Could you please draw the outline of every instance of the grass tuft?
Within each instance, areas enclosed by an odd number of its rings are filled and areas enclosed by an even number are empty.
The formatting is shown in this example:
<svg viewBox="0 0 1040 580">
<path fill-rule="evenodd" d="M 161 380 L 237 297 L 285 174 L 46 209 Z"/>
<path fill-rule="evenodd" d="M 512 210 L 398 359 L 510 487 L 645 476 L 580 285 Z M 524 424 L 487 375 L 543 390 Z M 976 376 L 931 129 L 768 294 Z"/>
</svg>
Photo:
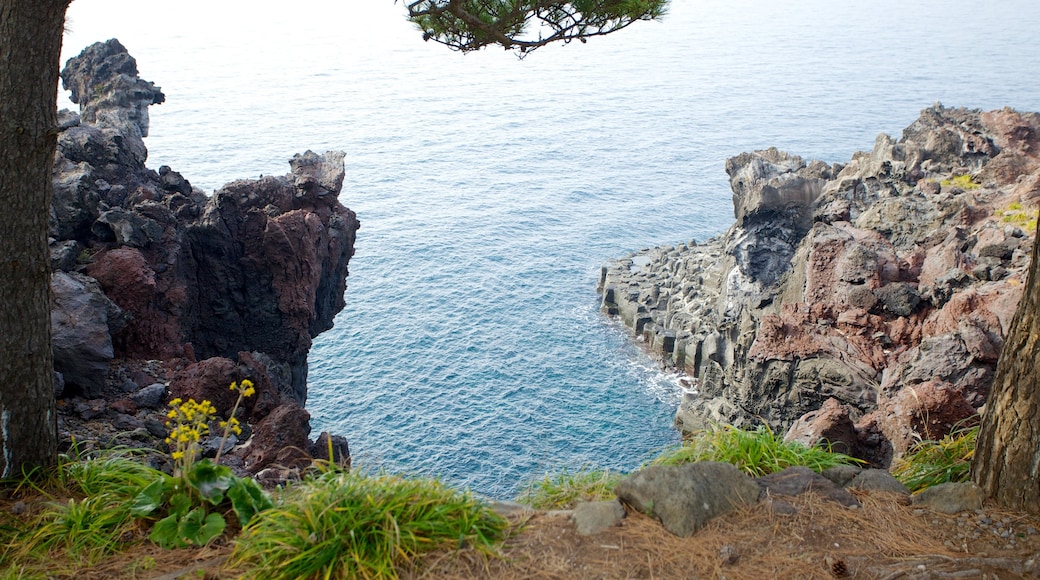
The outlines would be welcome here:
<svg viewBox="0 0 1040 580">
<path fill-rule="evenodd" d="M 541 479 L 534 480 L 527 484 L 517 497 L 517 501 L 542 510 L 573 508 L 579 501 L 597 501 L 615 498 L 614 489 L 624 475 L 619 472 L 592 468 L 586 466 L 573 471 L 564 468 L 558 472 L 547 474 Z"/>
<path fill-rule="evenodd" d="M 823 447 L 810 447 L 794 442 L 785 442 L 766 426 L 761 426 L 755 430 L 749 431 L 730 426 L 718 426 L 695 433 L 679 447 L 665 452 L 649 462 L 650 465 L 677 465 L 698 461 L 715 461 L 731 463 L 755 478 L 794 466 L 805 466 L 817 472 L 839 465 L 863 463 L 862 461 Z"/>
<path fill-rule="evenodd" d="M 970 427 L 963 427 L 954 430 L 939 441 L 922 441 L 918 443 L 899 460 L 891 469 L 892 474 L 913 492 L 942 483 L 967 481 L 970 475 L 970 467 L 979 430 L 978 424 Z"/>
<path fill-rule="evenodd" d="M 472 546 L 490 551 L 493 544 L 503 537 L 508 522 L 468 493 L 450 489 L 437 480 L 410 479 L 389 475 L 366 475 L 355 472 L 329 471 L 294 487 L 277 507 L 266 512 L 247 526 L 237 540 L 232 561 L 264 572 L 264 577 L 272 579 L 317 578 L 396 578 L 398 567 L 410 563 L 420 553 L 438 548 Z"/>
<path fill-rule="evenodd" d="M 61 551 L 73 559 L 89 565 L 121 549 L 138 536 L 138 523 L 131 513 L 132 499 L 160 473 L 131 458 L 127 450 L 115 450 L 93 458 L 79 459 L 60 458 L 57 468 L 41 482 L 27 476 L 19 487 L 28 488 L 48 500 L 16 541 L 8 543 L 4 554 L 23 562 L 45 562 Z"/>
<path fill-rule="evenodd" d="M 940 181 L 940 185 L 944 188 L 959 188 L 966 191 L 976 189 L 981 186 L 976 182 L 974 180 L 972 176 L 967 174 L 963 174 L 959 175 L 956 175 L 944 180 Z"/>
</svg>

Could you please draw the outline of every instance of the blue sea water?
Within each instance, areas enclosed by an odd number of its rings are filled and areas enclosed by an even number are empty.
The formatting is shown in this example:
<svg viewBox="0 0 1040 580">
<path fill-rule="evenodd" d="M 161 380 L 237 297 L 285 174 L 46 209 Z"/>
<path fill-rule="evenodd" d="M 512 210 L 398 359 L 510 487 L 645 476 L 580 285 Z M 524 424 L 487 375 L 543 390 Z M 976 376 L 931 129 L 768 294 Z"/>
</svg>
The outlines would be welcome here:
<svg viewBox="0 0 1040 580">
<path fill-rule="evenodd" d="M 1035 47 L 1040 5 L 1033 0 L 895 2 L 674 0 L 668 17 L 586 43 L 540 50 L 521 61 L 499 49 L 463 56 L 422 40 L 392 0 L 299 0 L 293 4 L 187 0 L 175 3 L 94 0 L 72 3 L 65 44 L 66 59 L 92 42 L 117 36 L 137 59 L 142 77 L 163 87 L 168 102 L 151 108 L 150 166 L 169 165 L 208 192 L 235 178 L 287 173 L 287 159 L 298 151 L 336 149 L 347 152 L 343 201 L 362 221 L 348 282 L 347 307 L 311 350 L 309 406 L 315 427 L 347 436 L 356 461 L 367 466 L 434 475 L 493 497 L 511 497 L 527 480 L 564 466 L 594 465 L 627 471 L 678 439 L 670 424 L 677 402 L 676 377 L 663 372 L 616 324 L 600 315 L 594 287 L 601 263 L 635 249 L 713 236 L 730 225 L 733 210 L 723 162 L 739 152 L 772 146 L 834 163 L 870 147 L 880 131 L 895 135 L 937 100 L 952 107 L 1040 109 L 1040 53 Z"/>
</svg>

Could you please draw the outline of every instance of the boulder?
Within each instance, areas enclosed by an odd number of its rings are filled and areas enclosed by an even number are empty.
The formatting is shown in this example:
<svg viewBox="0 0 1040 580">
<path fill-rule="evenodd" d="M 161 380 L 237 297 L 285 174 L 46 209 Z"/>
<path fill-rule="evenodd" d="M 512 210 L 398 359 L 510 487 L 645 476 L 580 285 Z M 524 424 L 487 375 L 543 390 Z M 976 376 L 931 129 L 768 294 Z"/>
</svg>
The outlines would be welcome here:
<svg viewBox="0 0 1040 580">
<path fill-rule="evenodd" d="M 676 466 L 649 466 L 621 481 L 616 488 L 618 498 L 638 511 L 659 519 L 667 530 L 678 536 L 689 536 L 701 528 L 711 519 L 757 501 L 761 490 L 754 481 L 731 464 L 714 462 L 697 462 Z"/>
<path fill-rule="evenodd" d="M 120 330 L 125 321 L 122 310 L 106 297 L 95 280 L 82 274 L 57 271 L 52 274 L 52 305 L 51 327 L 55 370 L 61 373 L 65 386 L 63 390 L 74 389 L 85 398 L 96 398 L 102 394 L 108 372 L 108 363 L 113 357 L 112 332 Z"/>
<path fill-rule="evenodd" d="M 252 473 L 256 473 L 273 464 L 288 468 L 304 467 L 310 464 L 312 459 L 306 452 L 311 443 L 308 437 L 310 432 L 309 413 L 297 404 L 290 401 L 276 408 L 254 427 L 252 436 L 247 445 L 236 449 L 234 453 L 243 459 L 245 468 Z"/>
</svg>

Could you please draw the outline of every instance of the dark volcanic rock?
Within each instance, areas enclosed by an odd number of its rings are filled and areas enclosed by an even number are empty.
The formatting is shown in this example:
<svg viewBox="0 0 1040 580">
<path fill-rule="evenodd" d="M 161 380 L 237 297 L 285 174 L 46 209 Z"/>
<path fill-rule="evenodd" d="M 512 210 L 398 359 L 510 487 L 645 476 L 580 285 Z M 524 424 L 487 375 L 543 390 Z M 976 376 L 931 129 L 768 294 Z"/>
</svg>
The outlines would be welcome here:
<svg viewBox="0 0 1040 580">
<path fill-rule="evenodd" d="M 67 385 L 62 393 L 115 401 L 115 409 L 136 407 L 141 415 L 166 402 L 154 400 L 167 381 L 142 370 L 166 366 L 171 396 L 211 400 L 220 413 L 229 413 L 238 395 L 229 390 L 230 382 L 251 379 L 257 393 L 241 403 L 240 420 L 263 423 L 276 409 L 283 409 L 274 427 L 257 428 L 259 439 L 251 457 L 253 464 L 293 459 L 274 446 L 285 441 L 302 458 L 307 450 L 307 356 L 313 337 L 331 327 L 334 316 L 342 309 L 348 269 L 359 221 L 338 199 L 344 181 L 343 152 L 296 154 L 286 176 L 232 182 L 208 197 L 167 165 L 156 171 L 147 168 L 148 107 L 166 99 L 157 86 L 138 77 L 136 62 L 116 39 L 92 45 L 67 63 L 61 77 L 81 113 L 61 111 L 50 225 L 53 270 L 62 287 L 56 294 L 56 361 Z M 122 421 L 143 433 L 154 432 L 154 416 L 141 423 Z M 83 312 L 68 309 L 80 303 L 89 307 L 91 320 L 81 323 Z M 336 449 L 349 457 L 345 441 L 336 440 Z M 160 385 L 153 391 L 133 391 L 138 385 Z M 78 277 L 92 281 L 93 291 L 81 287 Z"/>
<path fill-rule="evenodd" d="M 126 324 L 122 310 L 106 297 L 95 280 L 85 275 L 58 271 L 52 275 L 52 310 L 51 323 L 55 370 L 61 374 L 66 387 L 75 387 L 83 397 L 95 398 L 101 395 L 108 373 L 108 364 L 114 355 L 111 334 L 113 330 L 117 332 Z"/>
<path fill-rule="evenodd" d="M 620 482 L 616 488 L 617 497 L 638 511 L 658 518 L 666 529 L 679 536 L 689 536 L 701 528 L 711 519 L 756 502 L 760 494 L 760 488 L 753 480 L 731 464 L 715 462 L 696 462 L 675 466 L 650 466 L 638 471 Z"/>
</svg>

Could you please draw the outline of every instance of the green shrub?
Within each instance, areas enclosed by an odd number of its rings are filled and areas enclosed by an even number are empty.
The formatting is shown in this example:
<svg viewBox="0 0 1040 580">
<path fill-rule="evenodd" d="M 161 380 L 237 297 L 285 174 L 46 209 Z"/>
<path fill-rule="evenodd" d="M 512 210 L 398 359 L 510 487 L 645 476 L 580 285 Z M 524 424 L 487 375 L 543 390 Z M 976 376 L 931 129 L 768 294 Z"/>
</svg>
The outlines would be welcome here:
<svg viewBox="0 0 1040 580">
<path fill-rule="evenodd" d="M 899 460 L 891 469 L 892 474 L 912 491 L 917 491 L 942 483 L 967 481 L 970 474 L 970 466 L 974 453 L 979 427 L 975 425 L 955 429 L 939 441 L 920 441 Z"/>
<path fill-rule="evenodd" d="M 650 461 L 650 465 L 677 465 L 697 461 L 714 461 L 730 463 L 752 476 L 757 477 L 785 469 L 792 466 L 804 466 L 819 472 L 838 465 L 863 463 L 859 460 L 833 451 L 828 448 L 810 447 L 794 442 L 785 442 L 766 426 L 761 426 L 751 432 L 730 426 L 717 426 L 696 433 L 679 447 L 665 452 Z"/>
<path fill-rule="evenodd" d="M 398 566 L 409 562 L 420 553 L 436 548 L 469 545 L 489 550 L 501 538 L 508 523 L 468 493 L 450 489 L 437 480 L 414 480 L 388 475 L 369 476 L 355 472 L 328 471 L 298 485 L 288 492 L 276 508 L 266 511 L 242 530 L 232 557 L 234 564 L 262 570 L 265 578 L 276 579 L 316 578 L 396 578 Z"/>
<path fill-rule="evenodd" d="M 562 509 L 571 508 L 580 501 L 595 501 L 615 498 L 614 489 L 619 481 L 625 476 L 621 473 L 587 467 L 582 467 L 575 471 L 571 471 L 565 468 L 555 473 L 547 474 L 542 478 L 528 483 L 518 496 L 516 500 L 537 509 Z"/>
</svg>

